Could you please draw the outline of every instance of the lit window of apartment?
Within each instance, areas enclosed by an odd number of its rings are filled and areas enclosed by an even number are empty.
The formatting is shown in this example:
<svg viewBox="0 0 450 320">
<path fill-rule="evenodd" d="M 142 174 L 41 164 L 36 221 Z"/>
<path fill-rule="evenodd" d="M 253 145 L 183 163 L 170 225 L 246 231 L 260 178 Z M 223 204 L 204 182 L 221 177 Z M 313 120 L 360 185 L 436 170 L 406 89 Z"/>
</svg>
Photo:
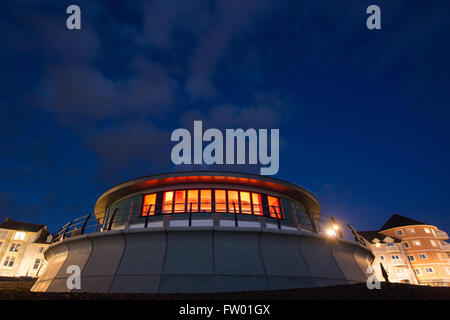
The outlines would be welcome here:
<svg viewBox="0 0 450 320">
<path fill-rule="evenodd" d="M 449 276 L 450 274 L 450 267 L 445 267 L 446 272 Z"/>
<path fill-rule="evenodd" d="M 421 244 L 420 240 L 414 240 L 413 243 L 414 246 L 420 246 Z"/>
<path fill-rule="evenodd" d="M 427 234 L 431 233 L 430 229 L 428 228 L 424 228 L 425 233 L 429 233 Z"/>
<path fill-rule="evenodd" d="M 414 228 L 407 228 L 406 231 L 408 234 L 414 234 L 415 232 Z"/>
<path fill-rule="evenodd" d="M 434 269 L 431 267 L 426 267 L 425 270 L 427 273 L 434 273 Z"/>
<path fill-rule="evenodd" d="M 10 247 L 9 252 L 19 252 L 21 245 L 17 243 L 12 243 Z"/>
<path fill-rule="evenodd" d="M 397 237 L 398 236 L 402 236 L 403 235 L 403 231 L 401 230 L 396 230 Z"/>
<path fill-rule="evenodd" d="M 416 274 L 416 275 L 420 275 L 418 276 L 422 275 L 422 272 L 420 268 L 415 268 L 414 271 Z"/>
<path fill-rule="evenodd" d="M 415 255 L 408 255 L 408 260 L 412 262 L 416 260 L 414 256 Z"/>
<path fill-rule="evenodd" d="M 420 255 L 419 253 L 419 258 L 423 260 L 426 259 L 427 259 L 427 255 L 423 253 L 421 253 Z"/>
<path fill-rule="evenodd" d="M 35 270 L 39 268 L 41 261 L 41 259 L 36 259 L 34 263 L 33 270 Z"/>
<path fill-rule="evenodd" d="M 434 240 L 430 240 L 430 242 L 433 247 L 437 247 L 438 245 L 436 241 Z"/>
<path fill-rule="evenodd" d="M 14 240 L 18 240 L 23 241 L 25 239 L 26 233 L 27 232 L 16 232 L 14 236 Z"/>
<path fill-rule="evenodd" d="M 449 256 L 445 253 L 439 253 L 438 255 L 440 260 L 446 261 L 448 257 Z"/>
<path fill-rule="evenodd" d="M 3 266 L 6 267 L 12 267 L 14 266 L 15 258 L 14 256 L 7 256 L 4 261 Z"/>
<path fill-rule="evenodd" d="M 408 242 L 403 242 L 404 247 L 406 248 L 410 248 L 410 246 Z"/>
<path fill-rule="evenodd" d="M 6 239 L 8 232 L 9 231 L 1 230 L 0 231 L 0 239 Z"/>
</svg>

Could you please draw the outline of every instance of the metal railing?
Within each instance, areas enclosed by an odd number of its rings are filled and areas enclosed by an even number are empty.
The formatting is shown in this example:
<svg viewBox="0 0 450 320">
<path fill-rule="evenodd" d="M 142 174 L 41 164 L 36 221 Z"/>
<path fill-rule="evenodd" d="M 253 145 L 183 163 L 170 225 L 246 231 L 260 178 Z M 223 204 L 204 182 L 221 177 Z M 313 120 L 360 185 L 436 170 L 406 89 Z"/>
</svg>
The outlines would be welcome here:
<svg viewBox="0 0 450 320">
<path fill-rule="evenodd" d="M 53 243 L 78 235 L 95 232 L 103 232 L 117 229 L 128 228 L 132 225 L 140 225 L 144 228 L 148 228 L 150 223 L 155 221 L 176 220 L 182 219 L 187 220 L 187 226 L 192 227 L 193 218 L 198 219 L 205 219 L 205 217 L 234 221 L 234 227 L 239 227 L 241 222 L 255 221 L 255 217 L 261 223 L 261 227 L 290 230 L 295 230 L 323 234 L 332 239 L 348 239 L 366 247 L 364 240 L 350 225 L 334 217 L 318 214 L 313 214 L 302 211 L 300 217 L 297 211 L 291 211 L 287 217 L 280 206 L 257 205 L 230 203 L 226 204 L 227 210 L 214 210 L 217 204 L 211 203 L 202 203 L 211 207 L 206 211 L 201 209 L 201 203 L 188 203 L 183 211 L 177 211 L 173 209 L 169 212 L 164 208 L 164 204 L 156 205 L 121 207 L 114 208 L 101 213 L 85 215 L 69 222 L 64 225 L 53 239 Z M 171 208 L 176 208 L 176 202 Z M 216 203 L 223 206 L 226 203 Z"/>
</svg>

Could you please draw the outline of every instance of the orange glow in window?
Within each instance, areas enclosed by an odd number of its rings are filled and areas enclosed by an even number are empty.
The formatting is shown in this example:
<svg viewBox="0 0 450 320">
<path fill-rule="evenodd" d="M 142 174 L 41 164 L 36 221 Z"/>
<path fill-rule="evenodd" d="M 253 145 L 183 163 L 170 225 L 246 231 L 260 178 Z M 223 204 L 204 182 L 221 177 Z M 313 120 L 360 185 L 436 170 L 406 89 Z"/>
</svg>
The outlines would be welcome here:
<svg viewBox="0 0 450 320">
<path fill-rule="evenodd" d="M 241 203 L 242 213 L 246 214 L 250 214 L 252 213 L 251 209 L 250 192 L 246 192 L 242 191 L 240 193 L 240 197 Z"/>
<path fill-rule="evenodd" d="M 192 207 L 192 212 L 197 212 L 199 211 L 198 204 L 198 190 L 194 189 L 190 189 L 192 190 L 188 190 L 187 210 L 189 213 Z"/>
<path fill-rule="evenodd" d="M 201 199 L 201 212 L 211 212 L 212 206 L 211 207 L 212 197 L 211 193 L 212 194 L 210 189 L 203 189 L 200 191 Z"/>
<path fill-rule="evenodd" d="M 252 193 L 253 209 L 254 214 L 257 215 L 263 215 L 263 212 L 261 202 L 261 195 L 257 193 Z"/>
<path fill-rule="evenodd" d="M 231 213 L 239 213 L 239 202 L 238 191 L 230 191 L 229 189 L 228 193 L 229 211 Z"/>
<path fill-rule="evenodd" d="M 172 191 L 166 191 L 168 192 L 164 192 L 163 203 L 163 213 L 172 213 L 172 209 L 173 199 L 174 192 Z"/>
<path fill-rule="evenodd" d="M 282 219 L 281 218 L 279 200 L 278 198 L 270 196 L 268 196 L 268 203 L 270 210 L 270 217 L 276 218 L 276 214 L 278 214 L 278 218 Z"/>
<path fill-rule="evenodd" d="M 156 197 L 156 193 L 152 193 L 154 194 L 149 194 L 144 196 L 142 212 L 142 216 L 146 216 L 148 212 L 149 215 L 154 215 L 155 209 Z"/>
<path fill-rule="evenodd" d="M 224 190 L 215 190 L 215 208 L 216 212 L 225 212 L 227 211 L 226 198 L 226 191 Z"/>
<path fill-rule="evenodd" d="M 175 196 L 174 213 L 181 213 L 186 211 L 185 209 L 186 191 L 184 190 L 180 190 L 175 192 Z"/>
</svg>

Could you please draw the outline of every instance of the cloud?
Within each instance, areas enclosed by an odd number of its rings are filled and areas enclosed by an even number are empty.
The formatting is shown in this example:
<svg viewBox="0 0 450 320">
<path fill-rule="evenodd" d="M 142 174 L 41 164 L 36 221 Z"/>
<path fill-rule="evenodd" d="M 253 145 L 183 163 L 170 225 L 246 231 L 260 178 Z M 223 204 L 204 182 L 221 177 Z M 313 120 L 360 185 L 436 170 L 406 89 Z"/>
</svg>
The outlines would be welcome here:
<svg viewBox="0 0 450 320">
<path fill-rule="evenodd" d="M 85 136 L 86 143 L 93 152 L 97 155 L 101 162 L 101 168 L 102 174 L 106 179 L 116 178 L 125 171 L 132 171 L 135 167 L 151 169 L 157 167 L 167 168 L 170 163 L 170 153 L 169 146 L 170 136 L 168 132 L 159 129 L 149 121 L 145 120 L 133 120 L 127 122 L 102 129 L 96 130 L 90 134 Z"/>
<path fill-rule="evenodd" d="M 198 110 L 191 110 L 185 113 L 181 118 L 181 122 L 184 127 L 191 127 L 194 120 L 203 120 L 204 127 L 210 127 L 223 129 L 226 128 L 275 128 L 281 125 L 282 122 L 287 119 L 291 109 L 288 99 L 282 97 L 276 93 L 268 94 L 256 93 L 253 103 L 248 106 L 242 107 L 235 104 L 223 104 L 212 107 L 205 112 Z"/>
</svg>

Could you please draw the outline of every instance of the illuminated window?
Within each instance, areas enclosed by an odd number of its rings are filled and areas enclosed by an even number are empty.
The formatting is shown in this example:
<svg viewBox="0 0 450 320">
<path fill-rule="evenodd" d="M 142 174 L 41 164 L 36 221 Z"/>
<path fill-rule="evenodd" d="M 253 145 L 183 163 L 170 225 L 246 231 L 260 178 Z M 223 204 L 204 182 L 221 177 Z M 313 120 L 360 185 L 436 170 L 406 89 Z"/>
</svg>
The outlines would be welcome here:
<svg viewBox="0 0 450 320">
<path fill-rule="evenodd" d="M 430 233 L 430 229 L 428 228 L 424 228 L 425 233 Z"/>
<path fill-rule="evenodd" d="M 255 215 L 263 215 L 263 211 L 261 203 L 261 195 L 257 193 L 252 193 L 253 210 Z"/>
<path fill-rule="evenodd" d="M 281 218 L 280 210 L 279 199 L 275 197 L 269 196 L 268 197 L 268 203 L 270 211 L 270 217 L 276 218 L 278 214 L 278 218 Z"/>
<path fill-rule="evenodd" d="M 198 190 L 194 189 L 190 189 L 192 190 L 188 190 L 187 209 L 187 210 L 189 213 L 192 208 L 192 212 L 197 212 L 199 211 L 198 204 L 199 200 L 198 199 Z"/>
<path fill-rule="evenodd" d="M 420 246 L 421 244 L 422 243 L 418 240 L 414 240 L 413 243 L 414 246 Z"/>
<path fill-rule="evenodd" d="M 211 212 L 212 206 L 211 207 L 212 199 L 212 193 L 210 189 L 203 189 L 200 191 L 201 201 L 201 205 L 200 203 L 201 208 L 201 212 Z"/>
<path fill-rule="evenodd" d="M 149 194 L 144 196 L 144 199 L 142 211 L 142 216 L 146 216 L 147 214 L 152 215 L 154 215 L 155 211 L 156 197 L 156 193 L 152 193 L 154 194 Z"/>
<path fill-rule="evenodd" d="M 414 234 L 415 232 L 414 228 L 407 228 L 406 230 L 408 234 Z"/>
<path fill-rule="evenodd" d="M 228 194 L 229 212 L 232 213 L 238 213 L 240 212 L 239 205 L 239 196 L 238 191 L 234 191 L 228 190 Z"/>
<path fill-rule="evenodd" d="M 174 213 L 177 213 L 186 212 L 185 204 L 186 198 L 186 191 L 184 190 L 180 190 L 175 192 L 175 198 Z"/>
<path fill-rule="evenodd" d="M 227 211 L 226 198 L 226 190 L 215 190 L 215 208 L 216 212 L 225 212 Z"/>
<path fill-rule="evenodd" d="M 435 247 L 437 247 L 438 246 L 436 241 L 434 240 L 430 240 L 431 245 Z"/>
<path fill-rule="evenodd" d="M 14 240 L 19 240 L 23 241 L 25 239 L 26 233 L 27 232 L 16 232 L 14 236 Z"/>
<path fill-rule="evenodd" d="M 166 191 L 165 193 L 164 191 L 163 203 L 163 207 L 162 209 L 163 213 L 172 213 L 172 208 L 174 192 L 172 191 Z"/>
<path fill-rule="evenodd" d="M 251 192 L 247 192 L 241 191 L 240 194 L 241 205 L 242 213 L 247 214 L 252 214 L 251 206 L 250 193 Z"/>
</svg>

